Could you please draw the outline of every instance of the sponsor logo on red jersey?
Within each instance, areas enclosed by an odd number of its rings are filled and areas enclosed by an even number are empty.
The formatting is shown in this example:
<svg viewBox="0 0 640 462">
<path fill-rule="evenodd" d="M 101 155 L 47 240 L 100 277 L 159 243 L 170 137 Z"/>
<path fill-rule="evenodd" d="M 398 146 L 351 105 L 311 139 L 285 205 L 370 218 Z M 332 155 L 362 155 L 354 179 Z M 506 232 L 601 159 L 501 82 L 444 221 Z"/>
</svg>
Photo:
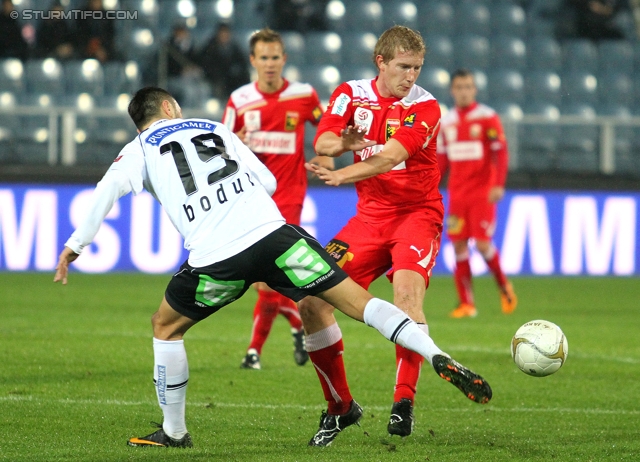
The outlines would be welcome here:
<svg viewBox="0 0 640 462">
<path fill-rule="evenodd" d="M 412 113 L 404 119 L 403 124 L 405 126 L 410 128 L 413 127 L 414 123 L 415 123 L 416 113 Z"/>
</svg>

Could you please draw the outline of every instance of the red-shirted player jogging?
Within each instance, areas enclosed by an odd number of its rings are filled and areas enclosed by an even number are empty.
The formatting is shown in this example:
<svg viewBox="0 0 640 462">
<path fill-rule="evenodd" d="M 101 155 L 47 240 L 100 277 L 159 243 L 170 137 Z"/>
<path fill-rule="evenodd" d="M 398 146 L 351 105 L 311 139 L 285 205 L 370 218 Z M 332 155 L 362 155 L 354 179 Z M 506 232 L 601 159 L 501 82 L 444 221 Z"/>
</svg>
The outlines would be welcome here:
<svg viewBox="0 0 640 462">
<path fill-rule="evenodd" d="M 320 123 L 315 140 L 315 150 L 320 155 L 335 157 L 349 151 L 354 151 L 354 164 L 334 171 L 310 164 L 305 166 L 328 185 L 355 183 L 358 196 L 357 213 L 326 247 L 355 281 L 364 287 L 386 272 L 393 285 L 395 303 L 429 334 L 422 306 L 431 271 L 438 253 L 443 225 L 444 209 L 438 185 L 440 179 L 436 153 L 436 141 L 440 123 L 440 106 L 431 94 L 415 84 L 424 61 L 425 45 L 419 33 L 403 26 L 394 26 L 382 34 L 375 47 L 373 58 L 379 73 L 376 79 L 349 81 L 338 86 Z M 342 359 L 343 349 L 342 334 L 333 315 L 333 307 L 315 297 L 307 297 L 298 304 L 306 332 L 306 346 L 321 383 L 329 408 L 321 417 L 320 428 L 309 444 L 313 446 L 327 446 L 344 427 L 357 423 L 362 411 L 350 394 Z M 413 403 L 423 358 L 399 346 L 396 350 L 397 371 L 393 405 L 387 430 L 393 435 L 408 436 L 413 430 Z M 470 378 L 470 371 L 457 364 L 450 369 L 482 389 L 481 381 Z M 483 403 L 488 401 L 486 390 L 464 394 L 474 401 Z M 438 371 L 439 365 L 430 359 L 430 363 Z"/>
<path fill-rule="evenodd" d="M 472 72 L 462 68 L 452 75 L 451 92 L 456 107 L 442 117 L 439 139 L 438 160 L 442 176 L 449 170 L 448 186 L 449 198 L 447 223 L 447 236 L 452 241 L 455 252 L 456 264 L 454 275 L 455 284 L 461 303 L 450 315 L 455 318 L 475 317 L 477 313 L 473 295 L 468 242 L 472 238 L 495 278 L 500 291 L 503 313 L 513 313 L 517 304 L 517 298 L 510 283 L 501 269 L 498 251 L 492 240 L 496 219 L 496 203 L 504 197 L 508 163 L 507 144 L 499 116 L 492 108 L 476 102 L 477 91 Z"/>
<path fill-rule="evenodd" d="M 257 81 L 242 86 L 231 94 L 224 114 L 223 123 L 241 138 L 273 174 L 278 182 L 273 198 L 288 224 L 300 225 L 302 209 L 307 187 L 307 174 L 305 169 L 304 140 L 305 121 L 317 125 L 323 112 L 317 94 L 310 84 L 286 81 L 282 75 L 286 59 L 284 43 L 280 35 L 275 31 L 265 28 L 253 34 L 250 39 L 250 62 L 257 72 Z M 257 283 L 258 299 L 254 309 L 254 321 L 250 344 L 241 366 L 248 369 L 261 369 L 260 355 L 278 312 L 284 314 L 291 326 L 294 344 L 294 359 L 298 365 L 304 365 L 309 358 L 304 346 L 304 332 L 296 304 L 290 299 L 271 289 L 264 283 Z M 324 159 L 324 166 L 332 166 L 332 159 Z"/>
</svg>

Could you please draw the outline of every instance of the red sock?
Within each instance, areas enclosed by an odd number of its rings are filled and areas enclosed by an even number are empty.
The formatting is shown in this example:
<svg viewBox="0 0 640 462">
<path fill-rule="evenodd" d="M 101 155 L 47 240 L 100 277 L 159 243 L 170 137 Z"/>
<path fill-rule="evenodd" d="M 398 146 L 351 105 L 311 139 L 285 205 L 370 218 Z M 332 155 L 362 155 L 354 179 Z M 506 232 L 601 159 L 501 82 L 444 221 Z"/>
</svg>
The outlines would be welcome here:
<svg viewBox="0 0 640 462">
<path fill-rule="evenodd" d="M 306 335 L 306 345 L 309 356 L 314 365 L 323 390 L 324 396 L 328 404 L 328 414 L 338 415 L 346 413 L 349 409 L 352 398 L 347 381 L 343 358 L 343 352 L 344 348 L 341 333 L 337 324 L 333 324 L 319 332 Z"/>
<path fill-rule="evenodd" d="M 472 305 L 474 305 L 474 302 L 472 286 L 472 278 L 469 260 L 468 258 L 456 262 L 454 273 L 454 279 L 460 302 Z"/>
<path fill-rule="evenodd" d="M 485 260 L 489 268 L 493 274 L 497 283 L 501 287 L 505 287 L 507 283 L 507 279 L 501 268 L 498 251 L 496 250 L 492 258 L 488 260 Z"/>
<path fill-rule="evenodd" d="M 396 384 L 394 390 L 394 402 L 398 402 L 403 398 L 408 398 L 413 403 L 416 392 L 417 383 L 419 378 L 422 364 L 425 359 L 421 355 L 396 344 L 396 362 L 397 366 L 396 379 Z"/>
<path fill-rule="evenodd" d="M 279 301 L 281 296 L 278 292 L 258 290 L 258 300 L 254 309 L 254 321 L 251 340 L 249 348 L 257 350 L 258 354 L 261 354 L 261 350 L 270 332 L 273 323 L 278 313 L 278 309 Z"/>
<path fill-rule="evenodd" d="M 279 302 L 279 314 L 283 315 L 288 321 L 292 328 L 298 330 L 298 331 L 302 329 L 302 323 L 300 315 L 296 304 L 294 301 L 281 294 Z"/>
</svg>

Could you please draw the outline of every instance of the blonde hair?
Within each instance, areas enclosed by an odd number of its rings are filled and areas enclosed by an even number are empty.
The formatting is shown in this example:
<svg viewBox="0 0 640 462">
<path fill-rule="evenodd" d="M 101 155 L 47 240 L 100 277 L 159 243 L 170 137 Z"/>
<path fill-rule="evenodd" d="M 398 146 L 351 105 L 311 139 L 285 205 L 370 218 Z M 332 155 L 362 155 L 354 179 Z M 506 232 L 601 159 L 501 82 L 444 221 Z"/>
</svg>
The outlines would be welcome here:
<svg viewBox="0 0 640 462">
<path fill-rule="evenodd" d="M 405 26 L 395 25 L 384 32 L 379 38 L 375 46 L 373 54 L 373 61 L 377 66 L 376 58 L 379 54 L 383 57 L 383 62 L 387 63 L 395 58 L 397 52 L 413 53 L 418 54 L 426 54 L 426 46 L 419 32 L 413 30 Z"/>
</svg>

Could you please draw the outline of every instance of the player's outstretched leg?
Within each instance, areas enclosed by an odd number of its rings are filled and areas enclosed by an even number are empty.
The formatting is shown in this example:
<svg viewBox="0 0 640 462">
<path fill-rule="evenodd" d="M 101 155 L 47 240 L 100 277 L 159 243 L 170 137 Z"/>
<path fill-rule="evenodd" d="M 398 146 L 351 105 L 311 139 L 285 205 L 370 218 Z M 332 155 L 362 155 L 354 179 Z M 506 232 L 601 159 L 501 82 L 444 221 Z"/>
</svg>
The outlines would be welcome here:
<svg viewBox="0 0 640 462">
<path fill-rule="evenodd" d="M 186 433 L 181 439 L 175 439 L 168 436 L 163 429 L 161 424 L 151 422 L 160 429 L 146 436 L 130 438 L 127 443 L 129 446 L 140 447 L 177 447 L 184 448 L 193 446 L 191 437 L 189 433 Z"/>
<path fill-rule="evenodd" d="M 433 368 L 439 376 L 456 386 L 460 390 L 470 399 L 475 402 L 482 404 L 488 403 L 492 396 L 492 390 L 488 383 L 479 375 L 468 369 L 448 356 L 438 354 L 433 356 L 432 361 Z"/>
<path fill-rule="evenodd" d="M 359 421 L 363 415 L 363 411 L 360 405 L 354 400 L 352 400 L 348 412 L 341 415 L 332 415 L 323 410 L 320 420 L 319 429 L 309 442 L 308 445 L 311 446 L 325 447 L 330 445 L 339 433 L 349 426 L 355 424 L 359 425 Z"/>
</svg>

